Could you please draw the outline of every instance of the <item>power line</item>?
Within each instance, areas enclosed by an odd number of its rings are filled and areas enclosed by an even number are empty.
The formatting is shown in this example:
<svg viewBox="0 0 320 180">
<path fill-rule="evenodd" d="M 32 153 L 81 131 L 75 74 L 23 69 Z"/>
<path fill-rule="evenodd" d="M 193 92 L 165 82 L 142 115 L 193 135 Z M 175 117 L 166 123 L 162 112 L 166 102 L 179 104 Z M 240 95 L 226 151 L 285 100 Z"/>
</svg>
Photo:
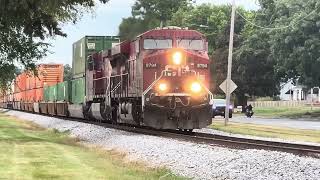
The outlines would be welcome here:
<svg viewBox="0 0 320 180">
<path fill-rule="evenodd" d="M 304 20 L 314 13 L 315 12 L 317 11 L 315 10 L 314 10 L 307 15 L 298 21 L 290 25 L 279 27 L 266 27 L 258 25 L 252 22 L 246 18 L 238 11 L 236 11 L 239 16 L 245 20 L 245 21 L 254 26 L 262 29 L 273 30 L 277 30 L 289 28 L 298 23 Z"/>
</svg>

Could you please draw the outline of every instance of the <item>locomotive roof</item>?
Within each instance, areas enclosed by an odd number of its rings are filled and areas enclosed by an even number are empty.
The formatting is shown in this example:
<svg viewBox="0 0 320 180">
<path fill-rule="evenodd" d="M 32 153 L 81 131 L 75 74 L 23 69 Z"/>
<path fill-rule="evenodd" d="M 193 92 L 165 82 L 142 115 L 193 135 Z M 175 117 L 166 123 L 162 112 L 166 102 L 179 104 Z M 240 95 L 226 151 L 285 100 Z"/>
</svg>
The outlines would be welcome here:
<svg viewBox="0 0 320 180">
<path fill-rule="evenodd" d="M 168 26 L 170 27 L 159 28 L 153 29 L 145 32 L 137 36 L 137 38 L 142 37 L 162 36 L 172 36 L 176 35 L 188 37 L 200 37 L 204 38 L 204 35 L 201 33 L 195 30 L 189 30 L 189 29 L 172 26 Z"/>
</svg>

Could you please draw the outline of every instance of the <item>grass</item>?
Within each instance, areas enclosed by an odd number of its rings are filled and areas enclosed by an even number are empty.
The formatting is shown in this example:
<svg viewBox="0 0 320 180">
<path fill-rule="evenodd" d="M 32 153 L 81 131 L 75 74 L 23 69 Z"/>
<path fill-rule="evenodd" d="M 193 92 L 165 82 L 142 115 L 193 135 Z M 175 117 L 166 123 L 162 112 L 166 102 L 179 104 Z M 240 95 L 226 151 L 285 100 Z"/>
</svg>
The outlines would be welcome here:
<svg viewBox="0 0 320 180">
<path fill-rule="evenodd" d="M 140 163 L 126 162 L 124 154 L 113 151 L 104 151 L 96 147 L 89 147 L 81 145 L 76 138 L 70 138 L 67 133 L 60 133 L 55 130 L 47 130 L 39 127 L 33 124 L 0 114 L 0 179 L 75 179 L 79 180 L 94 179 L 135 179 L 141 179 L 145 180 L 154 179 L 184 179 L 173 175 L 168 170 L 161 168 L 157 169 L 153 168 L 148 168 L 144 165 Z"/>
<path fill-rule="evenodd" d="M 295 119 L 296 118 L 313 118 L 320 117 L 320 108 L 318 107 L 314 107 L 312 111 L 310 107 L 275 107 L 273 108 L 254 108 L 255 115 L 261 117 L 276 117 L 291 118 Z"/>
<path fill-rule="evenodd" d="M 223 125 L 225 124 L 221 121 L 214 121 L 210 128 L 226 132 L 238 134 L 249 135 L 261 137 L 279 138 L 289 140 L 302 141 L 320 143 L 320 131 L 314 130 L 304 130 L 288 128 L 276 127 L 272 126 L 260 125 L 244 123 L 229 122 L 227 127 Z"/>
</svg>

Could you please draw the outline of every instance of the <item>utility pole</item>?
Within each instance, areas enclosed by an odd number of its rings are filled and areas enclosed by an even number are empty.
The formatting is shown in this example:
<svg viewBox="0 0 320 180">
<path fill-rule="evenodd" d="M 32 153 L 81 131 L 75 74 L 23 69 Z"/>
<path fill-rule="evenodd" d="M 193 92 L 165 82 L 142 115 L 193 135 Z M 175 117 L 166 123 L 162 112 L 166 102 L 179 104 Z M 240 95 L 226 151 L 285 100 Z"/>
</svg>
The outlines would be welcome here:
<svg viewBox="0 0 320 180">
<path fill-rule="evenodd" d="M 232 64 L 233 46 L 234 29 L 235 13 L 236 9 L 235 0 L 232 0 L 232 6 L 231 19 L 230 32 L 229 47 L 228 62 L 227 75 L 226 92 L 226 99 L 225 116 L 225 120 L 224 125 L 227 126 L 229 119 L 230 100 L 230 94 L 231 96 L 230 89 L 231 78 Z"/>
<path fill-rule="evenodd" d="M 311 88 L 311 112 L 313 109 L 313 89 L 315 88 Z"/>
</svg>

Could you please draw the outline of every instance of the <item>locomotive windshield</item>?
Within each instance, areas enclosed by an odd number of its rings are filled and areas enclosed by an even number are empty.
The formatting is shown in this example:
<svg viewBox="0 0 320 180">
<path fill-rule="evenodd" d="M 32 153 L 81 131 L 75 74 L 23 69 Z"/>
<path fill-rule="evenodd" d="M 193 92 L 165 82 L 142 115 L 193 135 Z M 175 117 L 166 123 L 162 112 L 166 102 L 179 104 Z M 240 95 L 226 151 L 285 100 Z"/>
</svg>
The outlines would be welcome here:
<svg viewBox="0 0 320 180">
<path fill-rule="evenodd" d="M 177 46 L 180 48 L 191 50 L 204 50 L 204 42 L 203 40 L 199 40 L 183 39 L 178 39 L 177 42 Z"/>
<path fill-rule="evenodd" d="M 172 43 L 173 45 L 172 39 L 145 39 L 144 42 L 144 49 L 169 49 L 173 47 Z"/>
</svg>

